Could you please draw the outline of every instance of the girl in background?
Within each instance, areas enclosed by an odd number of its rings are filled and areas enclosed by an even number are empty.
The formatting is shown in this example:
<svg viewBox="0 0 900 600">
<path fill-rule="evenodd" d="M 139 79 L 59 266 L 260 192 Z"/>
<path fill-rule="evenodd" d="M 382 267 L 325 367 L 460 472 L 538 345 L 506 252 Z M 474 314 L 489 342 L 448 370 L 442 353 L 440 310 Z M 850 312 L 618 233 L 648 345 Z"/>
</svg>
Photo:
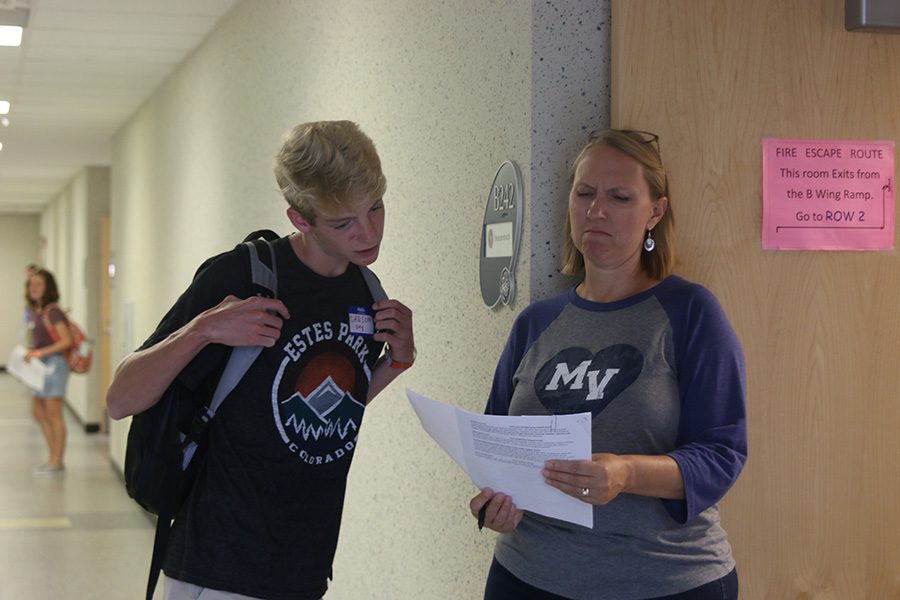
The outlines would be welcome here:
<svg viewBox="0 0 900 600">
<path fill-rule="evenodd" d="M 47 462 L 35 468 L 35 474 L 50 474 L 61 473 L 64 469 L 64 454 L 66 439 L 66 428 L 63 411 L 63 404 L 69 372 L 69 367 L 63 352 L 71 346 L 72 341 L 66 316 L 57 304 L 59 297 L 57 285 L 52 274 L 47 270 L 39 269 L 28 280 L 26 299 L 31 312 L 31 322 L 33 326 L 33 345 L 26 355 L 25 360 L 38 359 L 45 363 L 48 368 L 43 389 L 36 391 L 33 397 L 33 416 L 41 428 L 48 446 L 49 458 Z"/>
</svg>

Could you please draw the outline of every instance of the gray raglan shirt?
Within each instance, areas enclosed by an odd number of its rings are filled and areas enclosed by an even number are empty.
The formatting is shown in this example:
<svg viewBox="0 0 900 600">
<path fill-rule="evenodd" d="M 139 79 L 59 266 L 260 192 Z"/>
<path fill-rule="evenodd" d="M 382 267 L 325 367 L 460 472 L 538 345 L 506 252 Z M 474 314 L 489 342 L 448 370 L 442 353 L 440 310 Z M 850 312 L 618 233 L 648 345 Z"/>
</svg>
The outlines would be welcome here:
<svg viewBox="0 0 900 600">
<path fill-rule="evenodd" d="M 594 528 L 589 529 L 528 512 L 515 531 L 499 536 L 495 551 L 496 560 L 520 579 L 536 587 L 573 599 L 616 600 L 641 599 L 682 592 L 722 577 L 735 567 L 716 504 L 739 475 L 747 456 L 745 412 L 745 376 L 742 349 L 720 305 L 707 289 L 673 275 L 648 291 L 615 303 L 595 303 L 582 299 L 572 290 L 562 296 L 533 304 L 518 317 L 497 368 L 486 413 L 517 415 L 592 412 L 592 451 L 596 453 L 668 455 L 676 460 L 684 479 L 686 499 L 675 501 L 622 493 L 606 506 L 594 506 Z"/>
</svg>

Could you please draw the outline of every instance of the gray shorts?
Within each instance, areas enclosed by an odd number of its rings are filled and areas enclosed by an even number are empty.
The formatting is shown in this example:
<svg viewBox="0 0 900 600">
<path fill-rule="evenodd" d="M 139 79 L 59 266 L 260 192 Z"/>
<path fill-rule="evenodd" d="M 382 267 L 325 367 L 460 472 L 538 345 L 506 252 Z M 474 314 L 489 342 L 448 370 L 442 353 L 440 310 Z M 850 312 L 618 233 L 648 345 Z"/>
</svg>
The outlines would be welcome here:
<svg viewBox="0 0 900 600">
<path fill-rule="evenodd" d="M 166 586 L 165 600 L 260 600 L 251 596 L 244 596 L 227 592 L 205 588 L 170 577 L 163 572 L 163 580 Z"/>
<path fill-rule="evenodd" d="M 55 397 L 64 397 L 67 382 L 69 375 L 69 367 L 64 355 L 61 353 L 55 353 L 39 359 L 49 368 L 45 377 L 43 389 L 33 392 L 34 397 L 44 398 Z"/>
<path fill-rule="evenodd" d="M 164 600 L 260 600 L 253 597 L 201 587 L 172 578 L 164 574 L 165 591 Z"/>
</svg>

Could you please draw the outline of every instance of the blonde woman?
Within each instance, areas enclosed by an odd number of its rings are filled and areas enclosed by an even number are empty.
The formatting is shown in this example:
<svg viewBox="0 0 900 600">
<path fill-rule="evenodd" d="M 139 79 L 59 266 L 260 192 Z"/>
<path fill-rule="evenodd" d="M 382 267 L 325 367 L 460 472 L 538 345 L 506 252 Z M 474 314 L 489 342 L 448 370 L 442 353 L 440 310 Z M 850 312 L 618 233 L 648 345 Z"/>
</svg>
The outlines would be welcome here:
<svg viewBox="0 0 900 600">
<path fill-rule="evenodd" d="M 485 489 L 469 503 L 474 516 L 484 508 L 484 525 L 500 532 L 484 595 L 486 600 L 736 600 L 739 591 L 735 564 L 716 505 L 739 476 L 747 456 L 744 367 L 741 345 L 718 302 L 706 288 L 673 275 L 674 239 L 672 201 L 656 135 L 627 129 L 593 132 L 573 163 L 563 270 L 583 280 L 566 294 L 530 305 L 518 318 L 498 364 L 486 412 L 503 415 L 592 413 L 592 459 L 583 461 L 547 461 L 543 474 L 546 484 L 593 507 L 594 527 L 589 529 L 517 509 L 509 495 Z"/>
</svg>

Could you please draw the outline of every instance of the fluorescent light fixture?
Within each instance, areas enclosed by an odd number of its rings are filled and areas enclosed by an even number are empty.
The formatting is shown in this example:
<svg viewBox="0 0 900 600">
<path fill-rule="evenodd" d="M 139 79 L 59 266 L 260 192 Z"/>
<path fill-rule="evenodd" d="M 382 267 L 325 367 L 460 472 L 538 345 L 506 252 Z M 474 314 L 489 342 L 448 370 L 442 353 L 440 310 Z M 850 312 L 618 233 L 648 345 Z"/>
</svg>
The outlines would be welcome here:
<svg viewBox="0 0 900 600">
<path fill-rule="evenodd" d="M 20 46 L 24 28 L 27 24 L 29 14 L 29 10 L 24 8 L 15 8 L 11 10 L 5 9 L 0 9 L 0 46 Z"/>
<path fill-rule="evenodd" d="M 2 151 L 3 145 L 1 141 L 0 144 L 0 151 Z"/>
<path fill-rule="evenodd" d="M 16 26 L 6 26 L 0 25 L 0 46 L 20 46 L 22 38 L 23 28 Z"/>
<path fill-rule="evenodd" d="M 3 116 L 4 117 L 0 117 L 0 126 L 4 127 L 8 127 L 10 125 L 10 121 L 7 117 Z"/>
<path fill-rule="evenodd" d="M 0 100 L 0 115 L 4 115 L 9 113 L 10 107 L 10 101 Z"/>
</svg>

